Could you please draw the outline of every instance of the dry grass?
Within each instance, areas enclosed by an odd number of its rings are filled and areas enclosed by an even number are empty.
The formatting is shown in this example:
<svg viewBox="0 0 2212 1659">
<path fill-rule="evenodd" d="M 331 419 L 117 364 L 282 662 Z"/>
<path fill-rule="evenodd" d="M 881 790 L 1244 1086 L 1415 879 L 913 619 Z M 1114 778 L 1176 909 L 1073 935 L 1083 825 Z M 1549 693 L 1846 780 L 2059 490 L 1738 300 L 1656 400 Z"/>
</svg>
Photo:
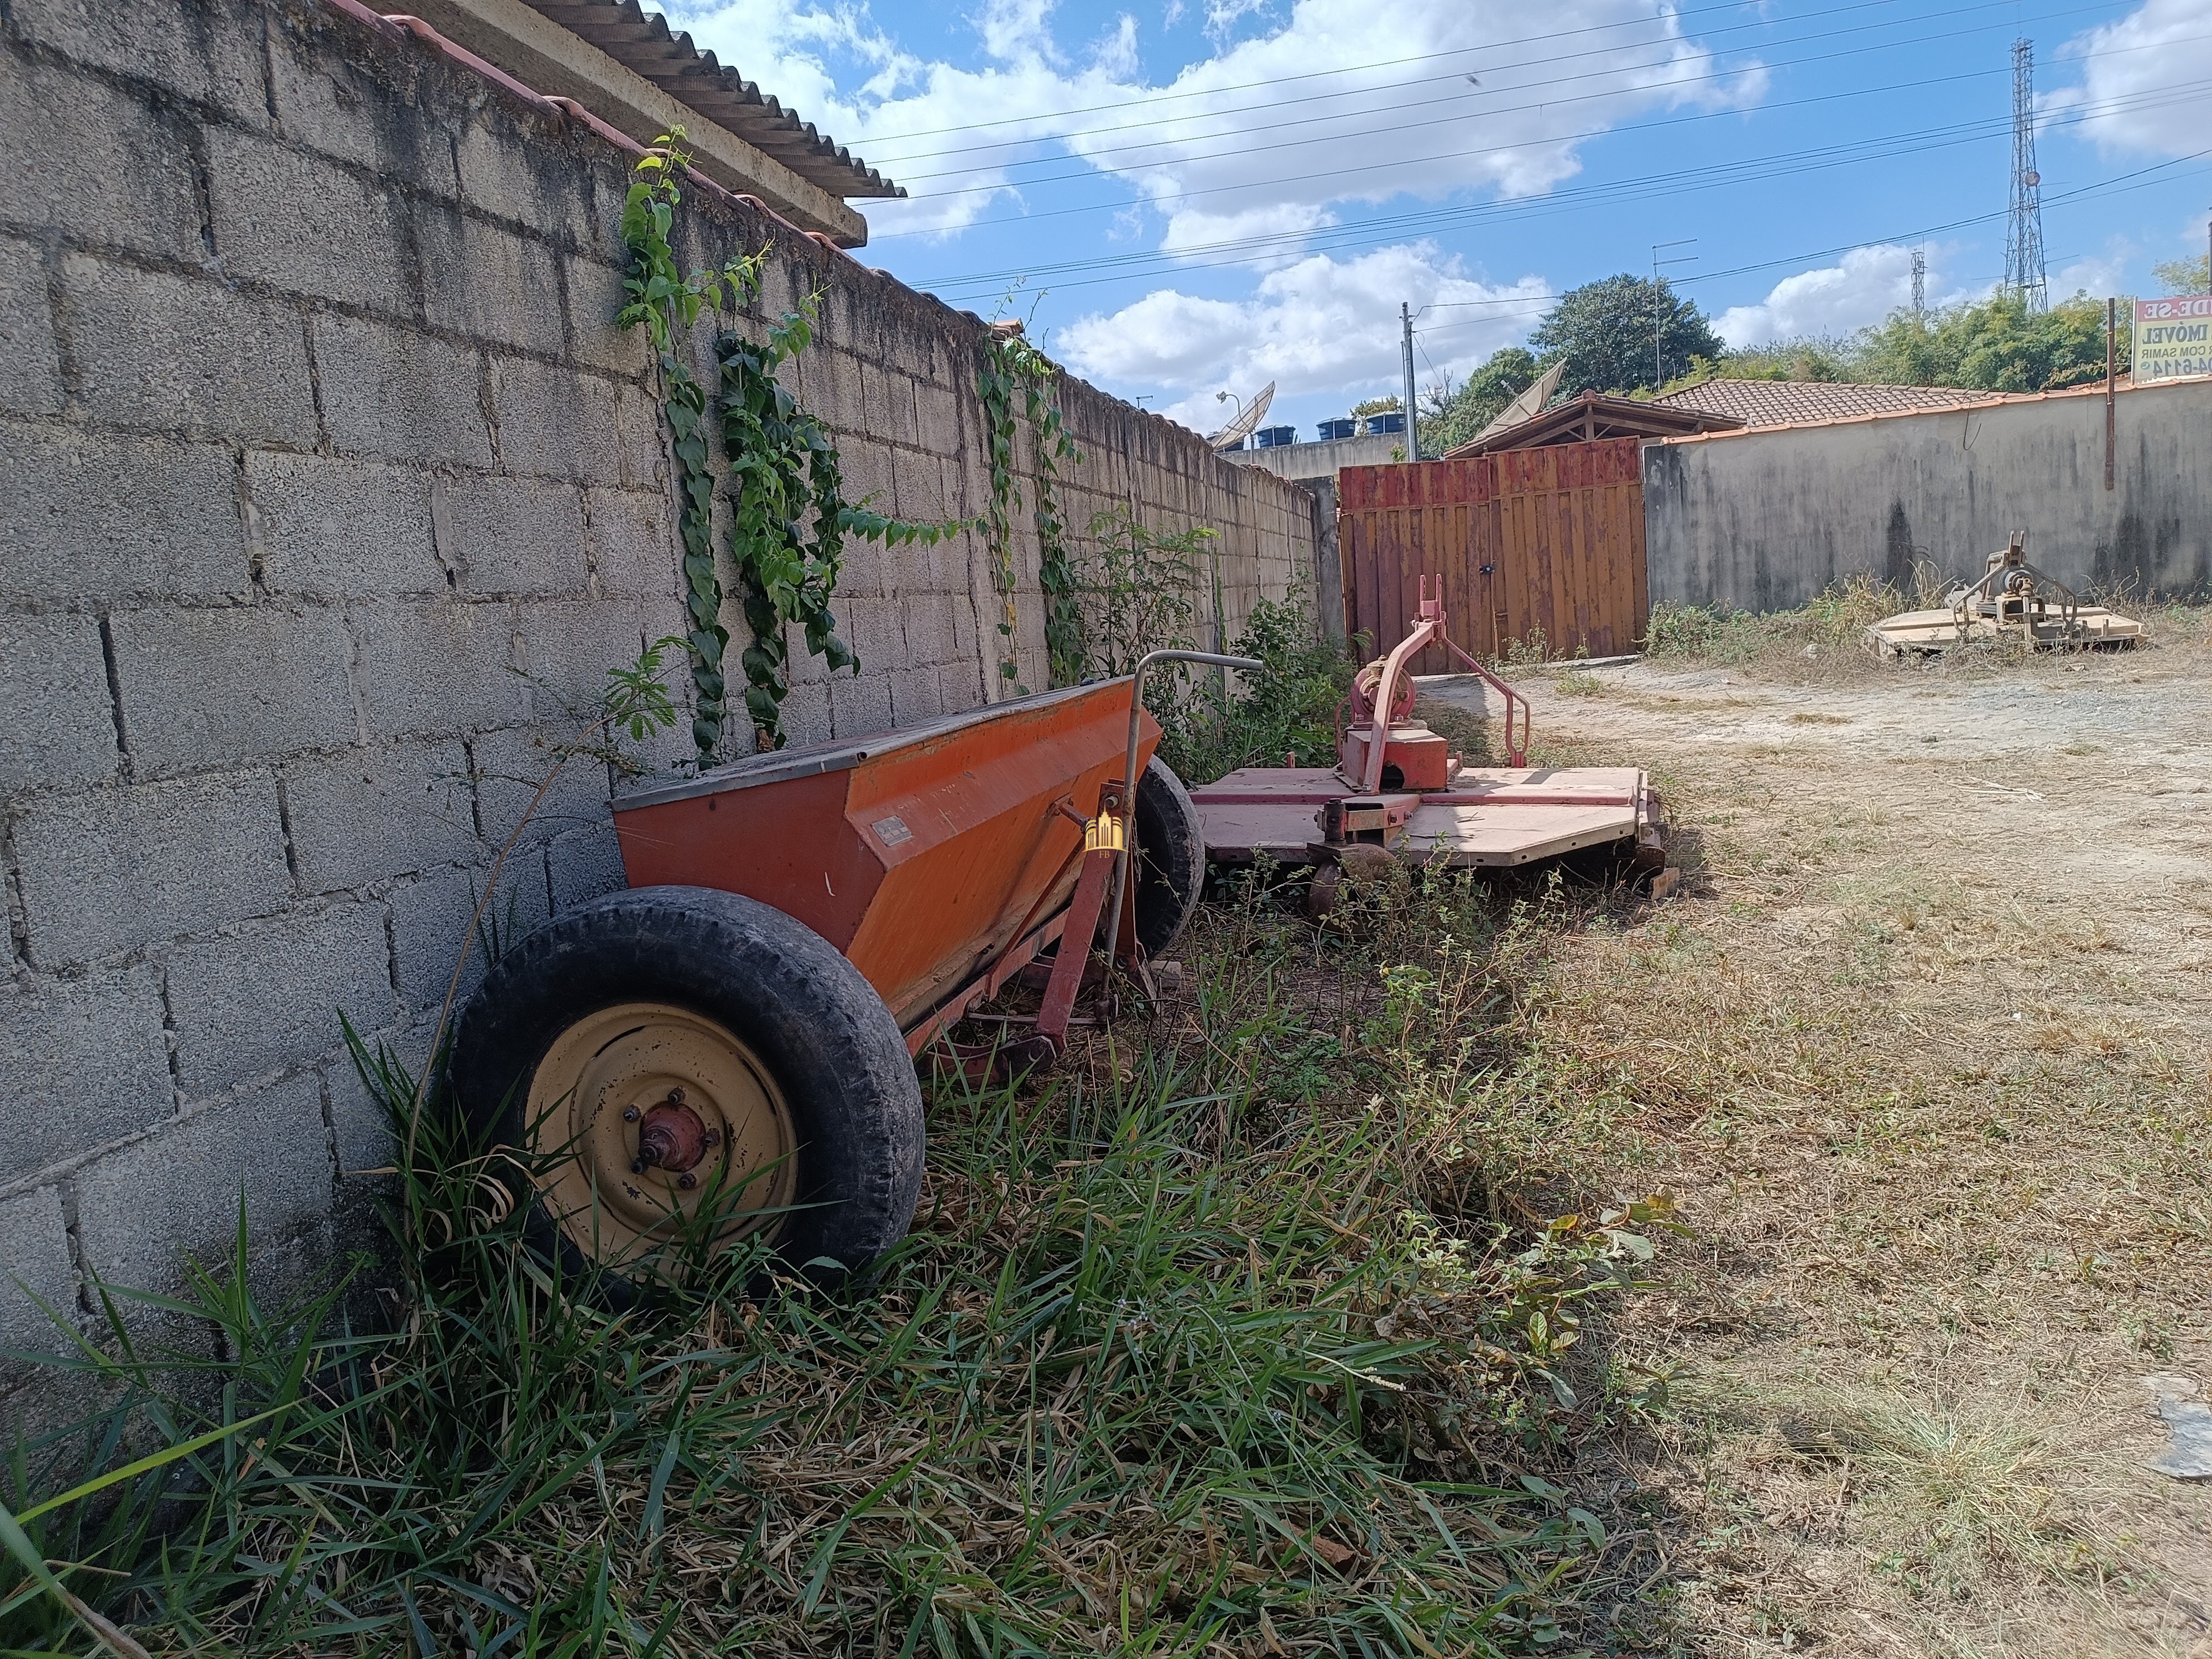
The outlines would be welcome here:
<svg viewBox="0 0 2212 1659">
<path fill-rule="evenodd" d="M 1864 645 L 1863 632 L 1871 623 L 1903 611 L 1942 607 L 1949 583 L 1925 565 L 1903 589 L 1857 575 L 1838 584 L 1798 611 L 1759 614 L 1666 603 L 1655 606 L 1647 627 L 1646 657 L 1654 663 L 1729 670 L 1748 681 L 1806 686 L 1871 686 L 1894 684 L 1899 665 L 1881 662 Z M 2203 604 L 2116 593 L 2087 596 L 2143 622 L 2155 647 L 2194 649 L 2212 640 L 2212 622 Z M 1909 665 L 1925 684 L 2034 672 L 2043 662 L 2008 635 Z"/>
<path fill-rule="evenodd" d="M 2212 1371 L 2212 1012 L 2201 991 L 2212 934 L 2205 866 L 2212 827 L 2192 806 L 2211 767 L 2203 610 L 2151 612 L 2160 649 L 2130 658 L 1977 665 L 1949 679 L 1907 671 L 1844 682 L 1756 669 L 1720 694 L 1705 661 L 1616 676 L 1608 697 L 1539 704 L 1538 735 L 1558 758 L 1656 762 L 1698 872 L 1689 897 L 1620 931 L 1587 930 L 1560 951 L 1514 1087 L 1625 1103 L 1607 1148 L 1625 1182 L 1676 1190 L 1697 1237 L 1674 1256 L 1665 1291 L 1634 1304 L 1619 1340 L 1685 1366 L 1674 1426 L 1627 1454 L 1641 1481 L 1673 1499 L 1679 1595 L 1670 1640 L 1698 1654 L 2212 1655 L 2212 1503 L 2139 1467 L 2160 1440 L 2137 1379 L 2149 1370 Z M 2058 696 L 2009 724 L 1969 712 L 2022 679 Z M 1848 718 L 1792 705 L 1841 695 Z M 1927 720 L 1945 728 L 1940 757 L 1919 742 Z M 2045 734 L 2065 721 L 2095 733 L 2061 744 Z"/>
<path fill-rule="evenodd" d="M 2137 1378 L 2212 1370 L 2212 631 L 2201 611 L 2154 612 L 2159 649 L 2130 659 L 1986 660 L 1899 672 L 1845 651 L 1843 608 L 1736 664 L 1534 674 L 1539 763 L 1645 763 L 1674 810 L 1687 896 L 1656 908 L 1578 872 L 1491 884 L 1389 877 L 1316 931 L 1262 886 L 1224 893 L 1188 951 L 1188 989 L 1146 1024 L 1094 1035 L 1049 1088 L 935 1093 L 928 1198 L 914 1240 L 877 1284 L 845 1298 L 758 1297 L 749 1263 L 651 1313 L 611 1321 L 534 1269 L 472 1165 L 445 1159 L 421 1177 L 453 1240 L 418 1282 L 401 1335 L 315 1345 L 316 1310 L 262 1310 L 221 1273 L 200 1291 L 227 1336 L 233 1416 L 289 1385 L 302 1403 L 281 1435 L 193 1460 L 191 1488 L 151 1480 L 129 1506 L 41 1543 L 175 1652 L 487 1651 L 542 1654 L 1554 1654 L 2212 1659 L 2212 1503 L 2140 1471 L 2156 1439 Z M 84 1639 L 18 1596 L 8 1638 L 48 1650 Z M 174 1435 L 205 1412 L 147 1374 L 139 1400 Z M 155 1550 L 147 1516 L 200 1527 L 194 1549 Z M 1438 709 L 1433 721 L 1480 757 L 1480 726 Z"/>
</svg>

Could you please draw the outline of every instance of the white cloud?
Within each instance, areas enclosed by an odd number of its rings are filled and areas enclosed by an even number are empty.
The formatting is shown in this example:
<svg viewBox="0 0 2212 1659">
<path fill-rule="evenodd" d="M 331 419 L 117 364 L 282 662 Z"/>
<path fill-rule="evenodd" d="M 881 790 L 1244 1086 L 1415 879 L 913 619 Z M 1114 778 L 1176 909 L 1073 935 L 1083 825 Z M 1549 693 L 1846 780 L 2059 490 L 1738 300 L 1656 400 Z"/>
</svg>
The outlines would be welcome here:
<svg viewBox="0 0 2212 1659">
<path fill-rule="evenodd" d="M 1511 198 L 1540 194 L 1579 171 L 1579 137 L 1656 109 L 1746 107 L 1764 95 L 1766 73 L 1753 62 L 1727 68 L 1684 33 L 1670 0 L 1558 0 L 1540 14 L 1472 3 L 1382 5 L 1373 0 L 1294 0 L 1279 27 L 1269 7 L 1212 0 L 1206 11 L 1216 53 L 1155 85 L 1139 75 L 1136 23 L 1124 15 L 1077 61 L 1062 54 L 1052 38 L 1052 0 L 988 0 L 971 20 L 989 62 L 972 70 L 905 52 L 859 8 L 823 0 L 669 0 L 672 20 L 915 192 L 915 201 L 864 204 L 877 234 L 955 232 L 1010 198 L 1044 204 L 1055 187 L 1024 174 L 1090 172 L 1118 179 L 1167 218 L 1164 246 L 1181 251 L 1222 240 L 1220 231 L 1260 212 L 1293 236 L 1328 222 L 1332 204 L 1487 189 Z M 842 52 L 871 66 L 866 82 L 841 90 L 824 58 Z M 1226 45 L 1224 31 L 1250 15 L 1267 32 Z M 1386 67 L 1312 78 L 1324 65 L 1386 64 Z"/>
<path fill-rule="evenodd" d="M 1424 385 L 1439 371 L 1459 378 L 1498 347 L 1524 337 L 1543 307 L 1547 284 L 1533 275 L 1505 286 L 1468 276 L 1459 261 L 1425 242 L 1388 247 L 1345 260 L 1314 254 L 1265 275 L 1249 300 L 1224 301 L 1160 289 L 1110 314 L 1090 313 L 1051 335 L 1050 349 L 1078 373 L 1108 384 L 1185 394 L 1158 411 L 1201 430 L 1223 424 L 1214 393 L 1226 388 L 1248 396 L 1272 380 L 1285 398 L 1324 391 L 1342 392 L 1347 404 L 1369 392 L 1397 391 L 1401 379 L 1399 304 L 1402 299 L 1427 312 L 1419 372 Z"/>
<path fill-rule="evenodd" d="M 1005 140 L 1003 147 L 972 155 L 959 177 L 916 186 L 919 191 L 961 190 L 926 201 L 862 203 L 874 230 L 951 232 L 969 224 L 1012 191 L 1012 165 L 1068 126 L 1073 106 L 1126 102 L 1134 48 L 1133 25 L 1123 21 L 1093 45 L 1089 61 L 1072 65 L 1060 53 L 1050 33 L 1051 0 L 991 0 L 972 20 L 988 63 L 972 70 L 912 54 L 875 25 L 864 9 L 842 5 L 811 9 L 800 0 L 666 0 L 669 20 L 839 142 L 895 179 L 907 170 L 884 158 Z M 855 58 L 869 69 L 865 79 L 842 87 L 829 63 L 833 57 Z M 913 170 L 938 171 L 949 160 L 916 160 Z"/>
<path fill-rule="evenodd" d="M 1118 16 L 1115 27 L 1100 37 L 1091 48 L 1091 58 L 1100 72 L 1121 81 L 1133 76 L 1140 69 L 1137 46 L 1138 27 L 1134 17 L 1124 12 Z"/>
<path fill-rule="evenodd" d="M 1047 24 L 1055 0 L 987 0 L 975 21 L 988 53 L 1009 63 L 1034 55 L 1053 59 L 1058 56 Z"/>
<path fill-rule="evenodd" d="M 1099 131 L 1097 116 L 1072 124 L 1064 142 L 1074 154 L 1132 184 L 1169 218 L 1164 246 L 1192 247 L 1212 240 L 1213 223 L 1265 205 L 1279 214 L 1304 209 L 1310 228 L 1331 204 L 1488 188 L 1510 198 L 1538 195 L 1580 170 L 1577 136 L 1659 107 L 1738 107 L 1763 95 L 1765 75 L 1755 64 L 1729 72 L 1683 33 L 1672 9 L 1652 0 L 1559 0 L 1541 15 L 1551 40 L 1535 40 L 1528 11 L 1479 4 L 1380 6 L 1372 0 L 1299 0 L 1281 30 L 1229 46 L 1154 89 L 1178 100 L 1138 112 L 1125 131 Z M 1364 64 L 1387 66 L 1310 80 L 1316 65 Z M 1250 89 L 1255 83 L 1280 85 L 1295 106 Z"/>
<path fill-rule="evenodd" d="M 1233 34 L 1237 26 L 1244 17 L 1266 11 L 1272 0 L 1207 0 L 1205 33 L 1218 46 L 1225 45 Z"/>
<path fill-rule="evenodd" d="M 1729 346 L 1739 349 L 1784 339 L 1843 335 L 1881 320 L 1893 310 L 1910 303 L 1911 249 L 1897 245 L 1875 245 L 1850 250 L 1837 264 L 1794 275 L 1777 283 L 1760 304 L 1729 307 L 1714 322 L 1715 330 Z M 1935 273 L 1929 270 L 1926 291 L 1932 304 L 1936 295 Z"/>
<path fill-rule="evenodd" d="M 2081 292 L 2097 299 L 2122 293 L 2127 287 L 2125 272 L 2134 249 L 2125 238 L 2114 238 L 2103 255 L 2085 256 L 2046 276 L 2046 291 L 2053 301 L 2069 299 Z"/>
<path fill-rule="evenodd" d="M 1322 205 L 1294 202 L 1258 203 L 1233 212 L 1194 212 L 1175 215 L 1168 225 L 1159 244 L 1165 252 L 1194 257 L 1259 238 L 1277 239 L 1250 257 L 1255 264 L 1270 266 L 1297 255 L 1297 239 L 1303 234 L 1336 223 L 1337 216 Z"/>
<path fill-rule="evenodd" d="M 1876 323 L 1911 302 L 1911 247 L 1883 244 L 1852 248 L 1835 264 L 1783 278 L 1758 305 L 1731 307 L 1712 321 L 1715 330 L 1731 348 L 1740 349 L 1801 338 L 1843 337 Z M 2000 286 L 1994 279 L 1963 280 L 1942 269 L 1960 250 L 1957 245 L 1939 243 L 1925 246 L 1924 303 L 1931 310 L 1985 300 Z M 2096 295 L 2112 291 L 2129 253 L 2124 239 L 2114 239 L 2105 257 L 2080 259 L 2049 276 L 2049 291 L 2054 299 L 2069 297 L 2080 285 Z"/>
<path fill-rule="evenodd" d="M 1389 6 L 1373 0 L 1206 0 L 1212 55 L 1157 81 L 1141 76 L 1138 25 L 1125 14 L 1080 52 L 1062 52 L 1053 39 L 1054 0 L 986 0 L 969 18 L 982 52 L 972 68 L 909 52 L 848 0 L 672 0 L 674 21 L 915 193 L 912 202 L 863 204 L 874 239 L 917 232 L 943 240 L 1016 204 L 1045 211 L 1061 204 L 1052 185 L 1022 182 L 1036 172 L 1119 179 L 1142 210 L 1138 219 L 1096 222 L 1101 239 L 1133 230 L 1169 258 L 1239 260 L 1258 278 L 1243 300 L 1197 299 L 1170 287 L 1054 331 L 1049 346 L 1079 372 L 1128 391 L 1181 394 L 1165 413 L 1202 428 L 1219 422 L 1212 393 L 1278 382 L 1285 395 L 1393 390 L 1399 383 L 1398 301 L 1450 306 L 1430 317 L 1420 376 L 1462 375 L 1534 325 L 1546 285 L 1533 276 L 1505 287 L 1479 280 L 1425 242 L 1339 258 L 1304 251 L 1310 234 L 1341 222 L 1347 204 L 1476 193 L 1535 198 L 1579 172 L 1582 137 L 1662 109 L 1746 107 L 1764 95 L 1766 73 L 1753 62 L 1727 66 L 1683 31 L 1674 0 L 1556 0 L 1540 13 L 1461 0 Z M 1066 258 L 1095 227 L 1068 219 L 1040 228 L 1036 245 L 1047 262 Z M 842 88 L 829 64 L 858 59 L 867 76 Z M 1386 66 L 1315 77 L 1317 71 L 1360 64 Z"/>
<path fill-rule="evenodd" d="M 2079 87 L 2062 89 L 2047 101 L 2054 109 L 2088 106 L 2103 111 L 2087 117 L 2082 128 L 2104 150 L 2177 156 L 2199 150 L 2204 146 L 2204 95 L 2182 88 L 2212 79 L 2212 18 L 2203 0 L 2147 0 L 2139 9 L 2114 22 L 2087 31 L 2062 47 L 2061 56 L 2081 58 L 2083 79 Z"/>
</svg>

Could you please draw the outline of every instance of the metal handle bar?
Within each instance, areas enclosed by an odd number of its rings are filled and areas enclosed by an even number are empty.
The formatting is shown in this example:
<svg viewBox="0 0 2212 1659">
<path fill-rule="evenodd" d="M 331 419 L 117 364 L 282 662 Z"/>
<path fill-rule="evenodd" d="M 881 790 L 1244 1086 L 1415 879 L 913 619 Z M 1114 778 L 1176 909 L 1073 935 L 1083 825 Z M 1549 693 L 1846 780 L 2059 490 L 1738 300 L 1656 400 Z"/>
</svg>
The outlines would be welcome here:
<svg viewBox="0 0 2212 1659">
<path fill-rule="evenodd" d="M 1517 769 L 1526 767 L 1526 753 L 1532 730 L 1532 718 L 1529 704 L 1504 680 L 1446 636 L 1439 641 L 1473 672 L 1502 694 L 1504 701 L 1503 726 L 1509 766 Z M 1517 738 L 1515 732 L 1515 710 L 1517 703 L 1520 713 L 1520 730 Z"/>
<path fill-rule="evenodd" d="M 1106 946 L 1106 975 L 1110 984 L 1118 943 L 1118 934 L 1128 873 L 1139 848 L 1134 811 L 1137 779 L 1137 759 L 1143 710 L 1142 693 L 1147 672 L 1156 661 L 1181 661 L 1255 672 L 1266 665 L 1258 659 L 1196 651 L 1160 650 L 1146 653 L 1138 663 L 1133 673 L 1121 808 L 1126 822 L 1122 849 L 1117 855 Z"/>
</svg>

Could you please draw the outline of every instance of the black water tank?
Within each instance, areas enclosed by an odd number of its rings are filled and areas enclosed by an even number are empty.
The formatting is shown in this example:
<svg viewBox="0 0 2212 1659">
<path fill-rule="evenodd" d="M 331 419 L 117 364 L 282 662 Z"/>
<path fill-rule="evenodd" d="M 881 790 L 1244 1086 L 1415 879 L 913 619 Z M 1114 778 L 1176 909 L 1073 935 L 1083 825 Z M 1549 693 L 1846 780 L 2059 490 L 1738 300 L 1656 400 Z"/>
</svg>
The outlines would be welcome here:
<svg viewBox="0 0 2212 1659">
<path fill-rule="evenodd" d="M 1265 448 L 1291 446 L 1295 441 L 1295 428 L 1289 426 L 1276 426 L 1259 428 L 1253 435 L 1254 448 Z"/>
<path fill-rule="evenodd" d="M 1358 426 L 1358 421 L 1348 416 L 1319 422 L 1317 428 L 1320 441 L 1326 441 L 1348 439 L 1357 435 Z"/>
<path fill-rule="evenodd" d="M 1365 431 L 1373 435 L 1401 434 L 1405 430 L 1405 416 L 1401 410 L 1373 414 L 1365 418 Z"/>
</svg>

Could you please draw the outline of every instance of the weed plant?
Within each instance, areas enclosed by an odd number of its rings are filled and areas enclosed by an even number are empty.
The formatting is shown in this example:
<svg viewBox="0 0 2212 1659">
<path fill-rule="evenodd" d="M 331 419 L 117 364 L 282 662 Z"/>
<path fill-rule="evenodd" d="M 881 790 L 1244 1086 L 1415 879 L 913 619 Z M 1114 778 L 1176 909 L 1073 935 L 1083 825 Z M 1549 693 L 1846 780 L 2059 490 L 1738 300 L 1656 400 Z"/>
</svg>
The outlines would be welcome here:
<svg viewBox="0 0 2212 1659">
<path fill-rule="evenodd" d="M 1176 694 L 1152 705 L 1163 719 L 1162 757 L 1188 783 L 1209 782 L 1245 766 L 1284 766 L 1294 754 L 1299 765 L 1327 767 L 1335 763 L 1337 709 L 1350 688 L 1356 665 L 1340 647 L 1321 636 L 1310 603 L 1296 592 L 1284 602 L 1261 600 L 1255 605 L 1232 650 L 1264 664 L 1260 672 L 1238 676 L 1237 690 L 1224 700 L 1206 673 L 1183 681 Z"/>
<path fill-rule="evenodd" d="M 1646 628 L 1645 654 L 1654 659 L 1690 658 L 1731 666 L 1801 666 L 1807 663 L 1872 660 L 1863 639 L 1867 626 L 1897 612 L 1941 603 L 1942 594 L 1930 592 L 1926 580 L 1911 595 L 1861 574 L 1833 584 L 1799 610 L 1759 614 L 1720 607 L 1662 603 L 1653 605 Z"/>
<path fill-rule="evenodd" d="M 1865 629 L 1882 618 L 1907 611 L 1944 608 L 1954 583 L 1924 562 L 1916 565 L 1909 584 L 1902 588 L 1860 574 L 1832 584 L 1801 609 L 1763 614 L 1665 602 L 1652 606 L 1644 649 L 1650 659 L 1699 661 L 1784 678 L 1827 678 L 1915 669 L 1940 675 L 2016 665 L 2045 654 L 2028 650 L 2014 635 L 1948 651 L 1923 661 L 1881 662 L 1865 644 Z M 2195 642 L 2204 635 L 2206 608 L 2202 599 L 2148 598 L 2121 588 L 2085 594 L 2085 602 L 2106 605 L 2145 623 L 2152 642 Z"/>
<path fill-rule="evenodd" d="M 1282 765 L 1293 752 L 1304 765 L 1329 765 L 1334 761 L 1334 716 L 1357 666 L 1322 635 L 1310 597 L 1295 590 L 1285 601 L 1258 601 L 1231 649 L 1265 664 L 1259 672 L 1239 676 L 1234 693 L 1218 672 L 1175 663 L 1158 664 L 1148 673 L 1145 701 L 1163 727 L 1162 757 L 1188 783 L 1208 782 L 1246 765 Z M 1218 532 L 1201 526 L 1169 534 L 1154 531 L 1122 508 L 1094 515 L 1074 586 L 1082 604 L 1082 666 L 1090 677 L 1130 674 L 1146 652 L 1196 648 L 1204 566 L 1218 564 Z M 1213 604 L 1220 599 L 1215 570 Z"/>
<path fill-rule="evenodd" d="M 1553 1477 L 1577 1440 L 1651 1400 L 1660 1383 L 1579 1346 L 1584 1305 L 1634 1282 L 1664 1204 L 1526 1221 L 1499 1194 L 1547 1133 L 1499 1079 L 1521 994 L 1565 901 L 1396 875 L 1362 891 L 1318 934 L 1256 878 L 1207 910 L 1186 958 L 1189 990 L 1151 1020 L 1097 1032 L 1053 1080 L 997 1091 L 935 1080 L 928 1183 L 911 1237 L 867 1282 L 830 1294 L 786 1280 L 759 1249 L 680 1261 L 659 1294 L 619 1314 L 526 1246 L 520 1223 L 532 1176 L 507 1148 L 471 1146 L 447 1118 L 433 1073 L 413 1161 L 382 1194 L 394 1236 L 422 1241 L 394 1261 L 390 1329 L 363 1328 L 343 1280 L 287 1301 L 253 1290 L 247 1234 L 173 1299 L 103 1288 L 106 1332 L 67 1362 L 94 1411 L 71 1430 L 16 1449 L 6 1500 L 66 1591 L 146 1650 L 247 1655 L 1164 1654 L 1206 1651 L 1471 1655 L 1557 1651 L 1636 1555 Z M 100 1650 L 67 1606 L 28 1578 L 0 1601 L 0 1644 L 48 1653 Z M 403 1128 L 419 1084 L 387 1053 L 356 1049 L 362 1076 Z M 216 1332 L 214 1359 L 144 1335 L 155 1316 Z M 58 1482 L 88 1467 L 117 1473 L 91 1495 L 41 1504 Z"/>
</svg>

